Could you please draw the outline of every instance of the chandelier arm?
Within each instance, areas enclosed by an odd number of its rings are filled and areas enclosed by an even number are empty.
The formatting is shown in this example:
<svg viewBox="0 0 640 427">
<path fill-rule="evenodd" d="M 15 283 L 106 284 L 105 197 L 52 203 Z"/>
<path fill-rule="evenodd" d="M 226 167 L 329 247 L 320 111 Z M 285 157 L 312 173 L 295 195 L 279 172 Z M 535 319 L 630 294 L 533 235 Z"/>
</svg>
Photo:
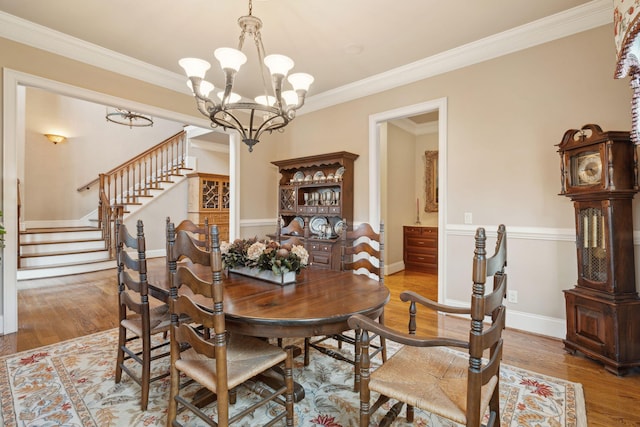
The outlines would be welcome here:
<svg viewBox="0 0 640 427">
<path fill-rule="evenodd" d="M 307 91 L 299 89 L 295 91 L 298 96 L 298 103 L 294 106 L 293 106 L 289 109 L 294 111 L 297 110 L 303 106 L 305 102 Z"/>
<path fill-rule="evenodd" d="M 224 68 L 225 78 L 225 87 L 224 94 L 221 101 L 221 108 L 227 108 L 229 99 L 233 88 L 233 85 L 236 72 L 234 69 L 228 68 Z"/>
<path fill-rule="evenodd" d="M 273 74 L 272 77 L 272 88 L 276 101 L 276 107 L 282 111 L 283 106 L 282 97 L 282 91 L 284 76 L 280 74 Z"/>
<path fill-rule="evenodd" d="M 239 132 L 244 140 L 247 138 L 245 129 L 240 120 L 229 110 L 223 110 L 220 108 L 216 108 L 209 117 L 215 123 L 220 126 L 224 128 L 232 128 Z M 227 120 L 224 116 L 227 116 L 233 120 Z M 222 113 L 223 117 L 219 117 L 217 116 Z"/>
<path fill-rule="evenodd" d="M 286 126 L 290 120 L 287 116 L 281 114 L 279 115 L 274 115 L 264 120 L 263 122 L 256 130 L 254 138 L 259 140 L 260 135 L 265 131 L 272 131 L 277 130 Z M 282 122 L 271 123 L 278 118 L 282 119 Z"/>
</svg>

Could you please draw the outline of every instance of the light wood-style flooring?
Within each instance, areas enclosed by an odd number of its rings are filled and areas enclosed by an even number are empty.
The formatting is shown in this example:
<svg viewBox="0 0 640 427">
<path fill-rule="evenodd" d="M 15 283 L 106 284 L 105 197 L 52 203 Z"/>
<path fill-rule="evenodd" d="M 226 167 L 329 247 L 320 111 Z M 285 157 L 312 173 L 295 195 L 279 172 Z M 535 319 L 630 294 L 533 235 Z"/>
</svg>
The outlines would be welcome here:
<svg viewBox="0 0 640 427">
<path fill-rule="evenodd" d="M 21 290 L 18 295 L 19 333 L 0 337 L 0 355 L 10 354 L 117 327 L 117 290 L 115 269 L 94 273 L 29 281 L 29 285 L 37 285 L 43 282 L 50 286 L 42 288 Z M 605 371 L 602 365 L 579 355 L 575 356 L 565 353 L 561 340 L 538 336 L 519 331 L 507 329 L 504 334 L 504 363 L 583 384 L 587 409 L 588 425 L 593 427 L 640 426 L 640 368 L 625 377 L 617 377 Z M 402 290 L 412 290 L 437 300 L 437 276 L 428 274 L 404 271 L 384 278 L 391 291 L 391 299 L 385 311 L 386 324 L 402 330 L 406 330 L 408 307 L 397 297 Z M 434 316 L 422 310 L 424 314 L 419 325 L 421 331 L 435 334 L 466 338 L 469 326 L 468 321 L 450 316 Z M 164 262 L 163 259 L 152 259 L 148 262 Z"/>
</svg>

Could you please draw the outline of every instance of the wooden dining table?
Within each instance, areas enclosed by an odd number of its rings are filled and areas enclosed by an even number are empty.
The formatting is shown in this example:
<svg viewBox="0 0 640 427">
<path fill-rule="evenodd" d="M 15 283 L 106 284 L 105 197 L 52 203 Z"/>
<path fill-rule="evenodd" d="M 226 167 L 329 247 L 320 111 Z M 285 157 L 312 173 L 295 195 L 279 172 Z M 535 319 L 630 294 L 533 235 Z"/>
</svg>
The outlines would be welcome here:
<svg viewBox="0 0 640 427">
<path fill-rule="evenodd" d="M 289 338 L 336 334 L 350 329 L 347 323 L 349 317 L 355 314 L 362 314 L 372 318 L 377 318 L 381 315 L 390 295 L 389 290 L 374 279 L 348 271 L 337 271 L 322 269 L 310 268 L 303 270 L 296 282 L 288 285 L 281 285 L 234 273 L 223 273 L 225 319 L 228 330 L 246 335 L 269 338 Z M 150 286 L 162 292 L 168 298 L 170 286 L 167 267 L 158 265 L 148 270 L 148 281 Z M 195 265 L 190 267 L 198 275 L 204 279 L 210 278 L 210 269 Z M 208 301 L 202 300 L 201 305 L 206 306 Z"/>
<path fill-rule="evenodd" d="M 365 275 L 355 274 L 350 271 L 337 271 L 311 267 L 305 269 L 299 274 L 295 283 L 284 285 L 267 282 L 259 279 L 225 271 L 223 275 L 225 324 L 228 330 L 233 333 L 266 338 L 302 338 L 337 334 L 349 330 L 348 319 L 355 314 L 362 314 L 376 320 L 381 315 L 390 296 L 389 290 L 378 281 Z M 150 264 L 147 276 L 150 288 L 158 291 L 169 299 L 170 281 L 166 264 Z M 203 279 L 208 279 L 212 276 L 210 268 L 192 264 L 190 268 Z M 205 308 L 212 303 L 203 298 L 198 303 Z M 355 388 L 360 375 L 355 375 Z M 356 363 L 355 372 L 359 374 L 359 368 Z"/>
</svg>

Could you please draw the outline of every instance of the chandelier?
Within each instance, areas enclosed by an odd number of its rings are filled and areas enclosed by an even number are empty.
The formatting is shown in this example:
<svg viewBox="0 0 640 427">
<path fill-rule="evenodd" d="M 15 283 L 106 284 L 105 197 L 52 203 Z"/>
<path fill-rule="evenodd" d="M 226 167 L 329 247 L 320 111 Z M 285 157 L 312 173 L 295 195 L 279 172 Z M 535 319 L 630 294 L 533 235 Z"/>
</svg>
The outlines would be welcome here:
<svg viewBox="0 0 640 427">
<path fill-rule="evenodd" d="M 234 129 L 239 132 L 244 143 L 248 146 L 249 152 L 253 152 L 253 146 L 258 143 L 262 133 L 266 131 L 282 130 L 295 116 L 295 112 L 302 106 L 309 88 L 314 79 L 311 75 L 304 73 L 296 73 L 289 75 L 288 80 L 293 90 L 283 90 L 284 79 L 294 66 L 294 61 L 284 55 L 274 54 L 266 56 L 260 33 L 262 21 L 252 15 L 252 1 L 249 0 L 249 14 L 238 19 L 241 30 L 238 49 L 224 47 L 214 50 L 214 56 L 219 62 L 225 76 L 225 88 L 216 92 L 217 98 L 209 97 L 215 86 L 204 79 L 207 71 L 211 66 L 209 62 L 196 58 L 183 58 L 178 62 L 189 78 L 187 84 L 191 89 L 196 99 L 198 111 L 210 118 L 212 127 L 221 127 L 225 129 Z M 248 60 L 242 49 L 246 37 L 254 40 L 257 52 L 264 93 L 256 97 L 254 101 L 246 101 L 233 91 L 234 78 L 242 65 Z M 267 88 L 264 64 L 268 67 L 271 77 L 271 88 Z M 239 113 L 245 113 L 249 118 L 243 118 Z"/>
<path fill-rule="evenodd" d="M 152 118 L 143 115 L 132 111 L 116 108 L 111 113 L 107 107 L 106 119 L 107 121 L 123 125 L 129 126 L 130 128 L 135 127 L 145 127 L 152 126 L 153 122 Z"/>
</svg>

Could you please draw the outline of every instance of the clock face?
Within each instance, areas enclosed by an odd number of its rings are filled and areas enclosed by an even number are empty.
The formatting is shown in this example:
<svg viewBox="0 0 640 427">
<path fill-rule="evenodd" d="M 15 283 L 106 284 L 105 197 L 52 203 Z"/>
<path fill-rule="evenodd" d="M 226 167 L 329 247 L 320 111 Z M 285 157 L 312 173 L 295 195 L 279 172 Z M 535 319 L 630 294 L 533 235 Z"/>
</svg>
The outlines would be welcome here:
<svg viewBox="0 0 640 427">
<path fill-rule="evenodd" d="M 573 185 L 582 186 L 586 186 L 599 184 L 602 180 L 602 162 L 599 153 L 595 152 L 589 152 L 587 153 L 582 153 L 574 156 L 572 163 L 573 175 L 572 173 L 573 181 Z"/>
</svg>

